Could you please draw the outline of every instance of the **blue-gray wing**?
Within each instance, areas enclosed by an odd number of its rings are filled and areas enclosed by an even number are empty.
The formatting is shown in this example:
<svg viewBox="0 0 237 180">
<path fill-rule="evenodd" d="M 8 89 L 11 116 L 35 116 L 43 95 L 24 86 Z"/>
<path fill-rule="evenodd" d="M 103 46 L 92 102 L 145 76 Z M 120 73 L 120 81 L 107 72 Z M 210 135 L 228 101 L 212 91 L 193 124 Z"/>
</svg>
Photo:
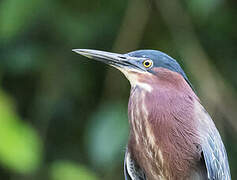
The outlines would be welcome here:
<svg viewBox="0 0 237 180">
<path fill-rule="evenodd" d="M 205 110 L 203 110 L 204 115 L 204 119 L 201 120 L 206 123 L 202 124 L 206 126 L 202 128 L 204 128 L 206 132 L 203 132 L 204 136 L 202 138 L 202 149 L 208 177 L 208 180 L 231 180 L 230 170 L 229 167 L 227 155 L 224 145 L 218 131 L 215 126 L 211 118 Z"/>
<path fill-rule="evenodd" d="M 126 150 L 124 162 L 124 170 L 125 180 L 146 180 L 145 175 L 144 173 L 136 163 L 131 157 L 131 154 L 127 151 L 129 150 Z"/>
</svg>

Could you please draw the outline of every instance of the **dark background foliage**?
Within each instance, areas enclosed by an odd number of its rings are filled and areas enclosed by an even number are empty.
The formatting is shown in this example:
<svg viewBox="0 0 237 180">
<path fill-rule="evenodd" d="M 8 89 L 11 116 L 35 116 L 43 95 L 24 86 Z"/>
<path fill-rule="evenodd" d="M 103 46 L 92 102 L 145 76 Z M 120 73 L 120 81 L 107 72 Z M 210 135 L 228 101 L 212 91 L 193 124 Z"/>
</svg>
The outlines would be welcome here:
<svg viewBox="0 0 237 180">
<path fill-rule="evenodd" d="M 72 52 L 72 48 L 86 48 L 104 50 L 122 53 L 138 49 L 155 49 L 163 51 L 177 59 L 186 71 L 204 105 L 212 116 L 222 136 L 227 149 L 233 179 L 237 179 L 237 148 L 236 141 L 237 123 L 236 119 L 237 95 L 237 63 L 236 59 L 237 51 L 237 1 L 231 0 L 131 0 L 70 0 L 66 1 L 26 0 L 1 0 L 0 5 L 0 172 L 0 179 L 23 180 L 72 180 L 76 179 L 95 180 L 123 179 L 123 157 L 128 134 L 127 107 L 130 86 L 125 77 L 115 70 L 97 62 L 91 61 Z"/>
</svg>

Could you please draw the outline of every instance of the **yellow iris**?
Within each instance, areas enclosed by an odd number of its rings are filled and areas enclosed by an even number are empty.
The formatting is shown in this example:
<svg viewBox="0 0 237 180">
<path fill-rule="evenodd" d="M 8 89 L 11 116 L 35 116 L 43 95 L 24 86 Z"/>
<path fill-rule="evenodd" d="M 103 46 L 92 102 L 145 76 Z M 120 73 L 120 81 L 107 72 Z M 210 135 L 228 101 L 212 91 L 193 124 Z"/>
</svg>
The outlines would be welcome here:
<svg viewBox="0 0 237 180">
<path fill-rule="evenodd" d="M 151 67 L 153 62 L 150 60 L 146 60 L 144 61 L 143 62 L 143 66 L 147 68 Z"/>
</svg>

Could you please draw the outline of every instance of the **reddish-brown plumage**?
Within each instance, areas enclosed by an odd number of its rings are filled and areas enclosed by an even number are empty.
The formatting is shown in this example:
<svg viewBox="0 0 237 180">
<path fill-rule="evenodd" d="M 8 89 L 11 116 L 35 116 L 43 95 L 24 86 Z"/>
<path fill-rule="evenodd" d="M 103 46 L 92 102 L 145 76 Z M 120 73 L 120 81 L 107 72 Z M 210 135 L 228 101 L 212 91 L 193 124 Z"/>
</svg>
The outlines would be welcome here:
<svg viewBox="0 0 237 180">
<path fill-rule="evenodd" d="M 176 180 L 177 179 L 181 180 L 189 177 L 190 173 L 194 171 L 200 160 L 199 138 L 196 123 L 194 118 L 194 103 L 199 100 L 191 88 L 182 76 L 175 72 L 162 68 L 152 68 L 156 75 L 144 76 L 139 73 L 139 82 L 148 84 L 152 84 L 152 91 L 150 92 L 143 89 L 138 86 L 132 88 L 129 103 L 129 119 L 131 128 L 128 148 L 134 158 L 144 171 L 146 173 L 147 179 L 152 180 L 160 178 Z"/>
</svg>

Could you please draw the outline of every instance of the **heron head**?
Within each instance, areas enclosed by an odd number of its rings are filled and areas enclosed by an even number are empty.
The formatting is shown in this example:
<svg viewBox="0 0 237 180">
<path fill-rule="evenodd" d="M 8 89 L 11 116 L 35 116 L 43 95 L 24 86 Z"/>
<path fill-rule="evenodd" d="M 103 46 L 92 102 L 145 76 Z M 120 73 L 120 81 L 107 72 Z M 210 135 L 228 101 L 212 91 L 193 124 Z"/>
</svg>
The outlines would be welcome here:
<svg viewBox="0 0 237 180">
<path fill-rule="evenodd" d="M 160 68 L 168 72 L 172 72 L 176 75 L 182 76 L 185 80 L 189 83 L 188 79 L 184 72 L 176 60 L 164 53 L 156 50 L 139 50 L 130 52 L 126 54 L 121 54 L 102 51 L 86 49 L 74 49 L 73 51 L 89 58 L 97 60 L 114 67 L 120 70 L 127 78 L 130 82 L 131 86 L 134 87 L 138 85 L 150 91 L 152 88 L 152 83 L 148 83 L 157 76 L 159 76 Z"/>
</svg>

